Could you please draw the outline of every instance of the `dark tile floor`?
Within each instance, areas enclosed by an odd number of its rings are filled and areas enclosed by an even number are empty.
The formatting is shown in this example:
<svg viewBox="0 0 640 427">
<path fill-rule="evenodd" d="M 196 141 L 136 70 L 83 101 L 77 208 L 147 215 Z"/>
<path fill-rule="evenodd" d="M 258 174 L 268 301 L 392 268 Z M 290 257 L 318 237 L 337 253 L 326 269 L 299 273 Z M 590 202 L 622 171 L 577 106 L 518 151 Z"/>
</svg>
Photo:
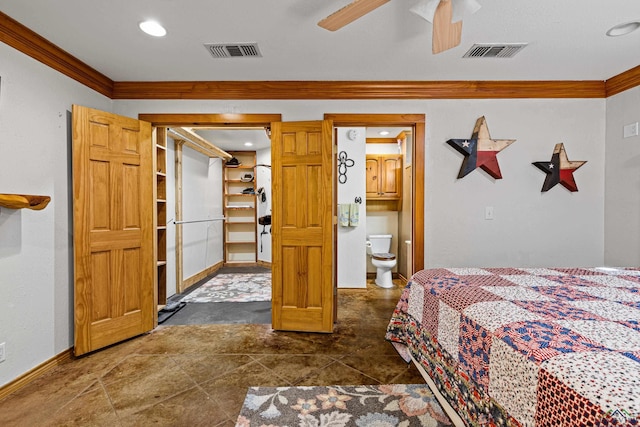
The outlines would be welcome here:
<svg viewBox="0 0 640 427">
<path fill-rule="evenodd" d="M 384 337 L 386 326 L 401 292 L 401 286 L 383 290 L 370 283 L 366 290 L 339 290 L 338 319 L 334 334 L 315 334 L 272 331 L 269 324 L 223 324 L 160 326 L 150 333 L 60 366 L 0 402 L 0 426 L 195 426 L 233 426 L 249 386 L 322 385 L 340 384 L 344 385 L 424 382 L 415 368 L 404 363 Z"/>
</svg>

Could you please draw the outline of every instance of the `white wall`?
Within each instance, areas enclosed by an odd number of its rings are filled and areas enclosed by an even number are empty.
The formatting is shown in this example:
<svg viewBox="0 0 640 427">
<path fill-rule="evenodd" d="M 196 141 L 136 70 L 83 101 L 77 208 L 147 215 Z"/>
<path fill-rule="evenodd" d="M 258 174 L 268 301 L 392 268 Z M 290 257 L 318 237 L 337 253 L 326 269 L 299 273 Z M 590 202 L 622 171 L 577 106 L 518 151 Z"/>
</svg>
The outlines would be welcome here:
<svg viewBox="0 0 640 427">
<path fill-rule="evenodd" d="M 633 123 L 640 122 L 640 86 L 607 99 L 607 120 L 605 182 L 605 246 L 604 257 L 606 265 L 619 266 L 636 266 L 640 264 L 640 135 L 623 139 L 623 126 Z"/>
<path fill-rule="evenodd" d="M 285 121 L 322 119 L 324 113 L 426 113 L 425 228 L 425 266 L 577 266 L 600 265 L 604 263 L 604 177 L 605 99 L 512 99 L 505 100 L 315 101 L 234 101 L 233 105 L 239 113 L 281 113 Z M 486 116 L 491 137 L 504 139 L 515 138 L 516 142 L 497 155 L 504 179 L 494 180 L 478 169 L 461 180 L 456 179 L 463 157 L 446 144 L 447 139 L 470 137 L 477 117 Z M 574 173 L 579 190 L 573 194 L 559 185 L 545 193 L 540 192 L 545 175 L 530 163 L 538 161 L 550 160 L 554 146 L 563 141 L 570 160 L 587 160 L 587 164 Z M 229 104 L 224 101 L 116 101 L 114 108 L 122 114 L 134 116 L 139 113 L 182 112 L 219 112 L 228 110 Z M 483 220 L 486 206 L 494 207 L 495 219 L 491 221 Z"/>
<path fill-rule="evenodd" d="M 0 193 L 48 195 L 52 198 L 48 206 L 42 211 L 0 209 L 0 343 L 6 344 L 6 360 L 0 364 L 0 387 L 50 358 L 70 348 L 73 344 L 73 299 L 71 179 L 71 141 L 70 112 L 73 103 L 109 111 L 113 103 L 105 97 L 0 43 Z"/>
<path fill-rule="evenodd" d="M 199 221 L 207 219 L 222 218 L 222 161 L 218 158 L 209 158 L 186 146 L 183 148 L 182 177 L 182 185 L 183 197 L 182 201 L 183 221 Z M 182 224 L 183 230 L 183 280 L 191 277 L 218 263 L 223 261 L 223 221 L 212 221 L 210 222 L 193 222 Z M 170 175 L 172 171 L 168 171 Z"/>
<path fill-rule="evenodd" d="M 256 167 L 256 182 L 257 186 L 256 191 L 260 188 L 264 188 L 266 196 L 266 201 L 261 203 L 259 195 L 257 198 L 257 216 L 259 217 L 271 214 L 272 201 L 271 180 L 271 169 L 266 167 Z M 258 256 L 258 260 L 268 263 L 272 263 L 272 251 L 271 226 L 267 226 L 257 225 Z M 271 148 L 256 151 L 256 164 L 271 165 Z M 260 235 L 264 229 L 268 234 Z"/>
<path fill-rule="evenodd" d="M 362 127 L 358 128 L 336 128 L 336 134 L 338 149 L 338 154 L 344 151 L 347 155 L 347 159 L 353 160 L 353 166 L 344 166 L 343 171 L 346 179 L 344 183 L 337 182 L 337 206 L 344 204 L 354 204 L 357 197 L 361 198 L 361 204 L 356 204 L 359 210 L 359 225 L 355 227 L 338 225 L 337 232 L 337 288 L 366 288 L 366 269 L 367 261 L 366 244 L 367 226 L 366 203 L 366 128 Z M 346 134 L 351 130 L 357 131 L 354 140 L 349 139 Z"/>
<path fill-rule="evenodd" d="M 428 114 L 426 162 L 425 226 L 427 230 L 425 253 L 426 265 L 430 267 L 455 266 L 590 266 L 603 264 L 604 202 L 605 100 L 542 100 L 513 100 L 441 101 Z M 491 138 L 517 140 L 497 155 L 503 178 L 496 181 L 479 169 L 460 179 L 456 179 L 463 157 L 444 142 L 449 139 L 470 137 L 476 120 L 483 114 L 486 118 Z M 588 161 L 574 175 L 579 191 L 571 193 L 559 184 L 544 194 L 540 191 L 546 175 L 533 166 L 532 161 L 550 161 L 555 144 L 563 142 L 569 159 Z M 484 220 L 485 207 L 494 207 L 495 220 Z"/>
</svg>

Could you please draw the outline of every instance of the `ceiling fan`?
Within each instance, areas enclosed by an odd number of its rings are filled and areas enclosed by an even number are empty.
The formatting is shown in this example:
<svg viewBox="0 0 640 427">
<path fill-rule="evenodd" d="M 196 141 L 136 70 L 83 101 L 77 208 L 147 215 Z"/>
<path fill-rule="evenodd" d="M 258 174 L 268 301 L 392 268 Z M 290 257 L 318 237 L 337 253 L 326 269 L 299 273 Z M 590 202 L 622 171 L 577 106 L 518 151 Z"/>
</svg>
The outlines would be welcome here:
<svg viewBox="0 0 640 427">
<path fill-rule="evenodd" d="M 477 11 L 482 6 L 475 0 L 422 0 L 409 10 L 433 24 L 432 50 L 434 54 L 450 49 L 460 44 L 462 28 L 462 18 Z M 318 22 L 319 26 L 331 31 L 335 31 L 356 20 L 391 0 L 355 0 L 349 4 Z"/>
</svg>

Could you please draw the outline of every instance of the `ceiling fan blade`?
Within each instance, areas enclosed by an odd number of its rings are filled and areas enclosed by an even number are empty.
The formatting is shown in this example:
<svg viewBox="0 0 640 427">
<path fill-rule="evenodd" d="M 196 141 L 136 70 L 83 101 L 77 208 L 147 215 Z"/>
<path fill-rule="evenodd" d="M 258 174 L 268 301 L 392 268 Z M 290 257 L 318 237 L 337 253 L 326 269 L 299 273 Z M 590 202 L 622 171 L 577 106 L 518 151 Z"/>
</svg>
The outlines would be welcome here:
<svg viewBox="0 0 640 427">
<path fill-rule="evenodd" d="M 390 1 L 391 0 L 354 0 L 353 2 L 342 8 L 318 22 L 319 26 L 330 31 L 335 31 L 354 21 L 377 8 Z"/>
<path fill-rule="evenodd" d="M 433 23 L 432 52 L 436 54 L 457 46 L 461 43 L 462 21 L 452 23 L 452 0 L 441 0 L 436 10 Z"/>
</svg>

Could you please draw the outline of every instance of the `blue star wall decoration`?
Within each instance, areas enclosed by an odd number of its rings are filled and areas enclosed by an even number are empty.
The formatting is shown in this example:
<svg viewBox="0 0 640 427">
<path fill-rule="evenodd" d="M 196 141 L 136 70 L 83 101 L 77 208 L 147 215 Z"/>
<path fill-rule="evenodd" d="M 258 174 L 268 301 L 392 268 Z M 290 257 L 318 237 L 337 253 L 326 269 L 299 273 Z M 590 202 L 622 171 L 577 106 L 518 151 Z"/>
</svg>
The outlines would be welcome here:
<svg viewBox="0 0 640 427">
<path fill-rule="evenodd" d="M 578 191 L 577 185 L 573 176 L 573 172 L 586 163 L 586 161 L 569 161 L 562 142 L 555 145 L 551 161 L 541 162 L 533 162 L 532 164 L 547 174 L 541 191 L 544 193 L 559 183 L 567 189 L 572 192 Z"/>
<path fill-rule="evenodd" d="M 497 158 L 498 153 L 516 141 L 515 139 L 491 139 L 485 117 L 481 116 L 476 122 L 472 135 L 470 139 L 451 139 L 446 142 L 464 156 L 465 156 L 457 178 L 460 179 L 479 167 L 495 179 L 501 179 L 502 177 Z"/>
</svg>

